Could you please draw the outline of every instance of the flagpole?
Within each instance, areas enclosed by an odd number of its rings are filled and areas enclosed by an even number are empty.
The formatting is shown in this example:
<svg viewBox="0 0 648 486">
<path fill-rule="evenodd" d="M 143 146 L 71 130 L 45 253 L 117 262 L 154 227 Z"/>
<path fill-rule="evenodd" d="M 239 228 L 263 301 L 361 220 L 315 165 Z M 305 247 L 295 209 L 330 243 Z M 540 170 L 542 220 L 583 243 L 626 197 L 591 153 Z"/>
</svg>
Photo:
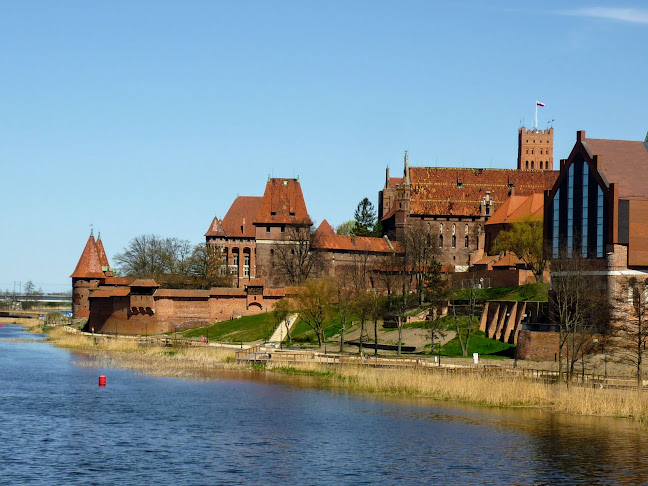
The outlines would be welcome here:
<svg viewBox="0 0 648 486">
<path fill-rule="evenodd" d="M 535 131 L 537 131 L 537 114 L 538 102 L 536 99 L 535 112 Z"/>
</svg>

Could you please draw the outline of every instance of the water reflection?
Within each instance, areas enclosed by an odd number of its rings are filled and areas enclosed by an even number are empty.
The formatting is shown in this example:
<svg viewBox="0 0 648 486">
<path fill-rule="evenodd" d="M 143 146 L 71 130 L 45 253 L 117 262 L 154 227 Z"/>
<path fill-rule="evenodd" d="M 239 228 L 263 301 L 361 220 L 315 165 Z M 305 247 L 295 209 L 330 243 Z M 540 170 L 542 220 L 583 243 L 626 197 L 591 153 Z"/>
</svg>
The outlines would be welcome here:
<svg viewBox="0 0 648 486">
<path fill-rule="evenodd" d="M 79 357 L 41 342 L 34 335 L 32 343 L 0 340 L 0 452 L 2 463 L 0 483 L 27 484 L 371 484 L 641 484 L 648 475 L 643 455 L 648 437 L 644 429 L 624 420 L 561 416 L 536 410 L 492 410 L 429 401 L 357 396 L 340 390 L 315 389 L 310 377 L 220 372 L 211 380 L 196 381 L 138 375 L 126 370 L 73 366 Z M 29 337 L 17 327 L 6 326 L 0 330 L 0 339 Z M 109 386 L 99 389 L 96 376 L 106 373 Z"/>
</svg>

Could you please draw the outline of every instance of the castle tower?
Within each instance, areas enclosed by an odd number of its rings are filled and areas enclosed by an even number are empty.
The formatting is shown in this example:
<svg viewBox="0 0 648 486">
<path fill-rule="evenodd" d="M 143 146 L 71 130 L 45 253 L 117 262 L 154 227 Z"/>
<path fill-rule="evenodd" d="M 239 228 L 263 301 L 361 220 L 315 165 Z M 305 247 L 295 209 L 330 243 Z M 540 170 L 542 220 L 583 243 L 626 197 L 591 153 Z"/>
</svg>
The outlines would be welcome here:
<svg viewBox="0 0 648 486">
<path fill-rule="evenodd" d="M 549 128 L 545 130 L 538 130 L 534 129 L 528 130 L 522 126 L 518 131 L 518 146 L 517 169 L 525 171 L 536 171 L 553 170 L 553 128 Z"/>
<path fill-rule="evenodd" d="M 89 317 L 89 298 L 90 292 L 98 286 L 105 277 L 104 271 L 102 269 L 102 257 L 99 249 L 92 232 L 91 232 L 81 256 L 74 271 L 71 275 L 72 281 L 72 307 L 73 317 L 78 318 Z M 106 263 L 108 263 L 104 253 L 103 257 Z M 101 245 L 101 250 L 103 251 L 103 245 Z"/>
</svg>

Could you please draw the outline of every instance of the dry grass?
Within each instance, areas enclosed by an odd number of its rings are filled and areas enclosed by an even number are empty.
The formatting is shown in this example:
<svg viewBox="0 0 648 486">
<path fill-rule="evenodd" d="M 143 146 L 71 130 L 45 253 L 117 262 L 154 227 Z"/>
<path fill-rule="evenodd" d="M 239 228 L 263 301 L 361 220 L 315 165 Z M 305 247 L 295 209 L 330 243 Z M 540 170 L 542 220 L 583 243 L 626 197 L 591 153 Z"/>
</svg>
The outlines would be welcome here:
<svg viewBox="0 0 648 486">
<path fill-rule="evenodd" d="M 401 396 L 424 397 L 440 400 L 462 402 L 494 407 L 527 407 L 540 408 L 562 413 L 631 418 L 640 422 L 648 423 L 648 392 L 640 393 L 634 391 L 572 387 L 568 388 L 562 384 L 555 385 L 497 373 L 447 373 L 434 370 L 408 369 L 380 369 L 357 366 L 337 366 L 333 368 L 316 364 L 267 367 L 282 372 L 291 372 L 291 367 L 296 372 L 320 376 L 333 386 L 338 386 L 364 393 Z"/>
<path fill-rule="evenodd" d="M 100 336 L 90 336 L 79 333 L 71 333 L 62 328 L 55 328 L 50 330 L 48 339 L 57 346 L 81 351 L 95 358 L 94 362 L 81 361 L 76 364 L 87 366 L 96 365 L 133 369 L 149 374 L 169 376 L 184 376 L 191 377 L 204 376 L 218 369 L 243 368 L 235 363 L 233 350 L 210 347 L 173 347 L 141 346 L 137 340 L 125 338 L 117 339 Z"/>
<path fill-rule="evenodd" d="M 9 324 L 18 324 L 27 329 L 31 332 L 36 333 L 42 333 L 43 321 L 35 317 L 33 318 L 2 318 L 2 323 Z"/>
</svg>

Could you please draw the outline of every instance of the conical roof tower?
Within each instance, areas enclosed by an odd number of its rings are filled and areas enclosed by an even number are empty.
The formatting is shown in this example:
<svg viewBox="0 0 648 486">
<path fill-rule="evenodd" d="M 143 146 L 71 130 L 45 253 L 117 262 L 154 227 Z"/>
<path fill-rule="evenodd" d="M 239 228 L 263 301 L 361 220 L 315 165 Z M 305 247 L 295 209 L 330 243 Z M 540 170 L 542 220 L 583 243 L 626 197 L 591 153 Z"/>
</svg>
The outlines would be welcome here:
<svg viewBox="0 0 648 486">
<path fill-rule="evenodd" d="M 102 243 L 100 232 L 96 241 L 96 245 L 102 267 L 105 267 L 107 271 L 110 267 L 104 247 Z"/>
<path fill-rule="evenodd" d="M 105 276 L 102 270 L 102 263 L 97 244 L 92 233 L 92 231 L 74 271 L 70 277 L 74 279 L 91 279 L 104 278 Z"/>
</svg>

